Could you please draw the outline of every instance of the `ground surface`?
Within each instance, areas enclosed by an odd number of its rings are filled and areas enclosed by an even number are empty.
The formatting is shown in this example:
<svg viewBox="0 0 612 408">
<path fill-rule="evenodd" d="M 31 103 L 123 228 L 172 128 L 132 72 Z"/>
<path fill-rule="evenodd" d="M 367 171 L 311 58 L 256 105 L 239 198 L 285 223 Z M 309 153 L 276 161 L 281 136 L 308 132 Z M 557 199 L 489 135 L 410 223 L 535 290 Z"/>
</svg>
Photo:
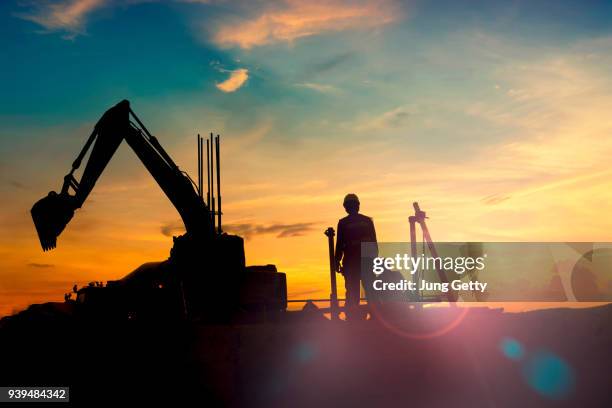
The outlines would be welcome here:
<svg viewBox="0 0 612 408">
<path fill-rule="evenodd" d="M 209 406 L 315 407 L 340 406 L 512 407 L 521 406 L 612 406 L 612 305 L 589 309 L 555 309 L 516 314 L 480 311 L 467 312 L 452 330 L 423 339 L 414 339 L 414 334 L 440 332 L 457 320 L 457 315 L 445 316 L 432 310 L 418 315 L 425 320 L 382 325 L 373 321 L 354 324 L 315 319 L 307 321 L 295 313 L 280 324 L 222 326 L 207 326 L 192 323 L 134 324 L 111 325 L 94 322 L 76 324 L 70 319 L 57 318 L 58 313 L 37 313 L 18 320 L 3 321 L 0 331 L 1 385 L 71 385 L 71 400 L 82 403 L 129 400 L 204 402 Z"/>
</svg>

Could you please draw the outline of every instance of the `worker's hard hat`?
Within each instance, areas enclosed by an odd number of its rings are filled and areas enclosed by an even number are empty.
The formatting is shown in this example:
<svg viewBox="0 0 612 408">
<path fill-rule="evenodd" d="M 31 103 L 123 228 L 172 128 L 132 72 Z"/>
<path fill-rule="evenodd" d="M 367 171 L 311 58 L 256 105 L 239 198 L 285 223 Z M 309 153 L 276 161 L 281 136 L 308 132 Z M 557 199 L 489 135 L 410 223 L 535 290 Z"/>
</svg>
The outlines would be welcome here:
<svg viewBox="0 0 612 408">
<path fill-rule="evenodd" d="M 359 200 L 356 194 L 350 193 L 345 196 L 343 203 L 345 205 L 348 203 L 355 203 L 359 204 Z"/>
</svg>

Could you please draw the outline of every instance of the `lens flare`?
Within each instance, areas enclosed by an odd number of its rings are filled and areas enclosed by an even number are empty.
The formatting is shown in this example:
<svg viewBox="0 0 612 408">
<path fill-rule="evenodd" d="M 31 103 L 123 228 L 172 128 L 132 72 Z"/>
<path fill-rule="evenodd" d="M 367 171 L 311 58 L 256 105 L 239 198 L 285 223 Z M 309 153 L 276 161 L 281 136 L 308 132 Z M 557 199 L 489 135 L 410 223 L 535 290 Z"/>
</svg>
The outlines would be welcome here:
<svg viewBox="0 0 612 408">
<path fill-rule="evenodd" d="M 500 349 L 504 355 L 509 359 L 517 361 L 522 359 L 524 355 L 524 349 L 521 343 L 516 340 L 512 338 L 505 338 L 500 341 L 500 346 L 499 344 Z"/>
<path fill-rule="evenodd" d="M 543 351 L 537 353 L 530 358 L 525 367 L 523 373 L 526 381 L 536 392 L 543 396 L 551 399 L 558 400 L 565 398 L 573 391 L 575 384 L 575 377 L 572 369 L 566 362 L 556 355 L 550 352 Z"/>
<path fill-rule="evenodd" d="M 297 346 L 295 353 L 295 357 L 298 361 L 302 363 L 306 363 L 312 361 L 316 355 L 316 350 L 314 346 L 308 343 L 302 343 Z"/>
<path fill-rule="evenodd" d="M 401 309 L 396 309 L 390 314 L 389 310 L 373 302 L 370 306 L 373 316 L 383 327 L 400 336 L 413 340 L 427 340 L 443 336 L 452 331 L 460 325 L 469 311 L 469 308 L 451 307 L 430 308 L 426 312 L 408 307 Z"/>
</svg>

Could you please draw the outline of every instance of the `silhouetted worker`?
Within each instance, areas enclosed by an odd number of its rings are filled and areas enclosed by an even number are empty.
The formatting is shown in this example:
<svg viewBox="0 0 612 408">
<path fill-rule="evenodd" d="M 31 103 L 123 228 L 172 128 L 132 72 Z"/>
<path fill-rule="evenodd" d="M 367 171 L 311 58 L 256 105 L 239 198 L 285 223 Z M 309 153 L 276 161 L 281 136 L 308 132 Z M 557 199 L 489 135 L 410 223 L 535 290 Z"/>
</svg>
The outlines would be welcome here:
<svg viewBox="0 0 612 408">
<path fill-rule="evenodd" d="M 336 270 L 344 275 L 346 292 L 345 311 L 347 320 L 351 320 L 362 319 L 364 316 L 359 312 L 360 292 L 361 270 L 361 242 L 377 242 L 374 224 L 371 218 L 359 213 L 360 203 L 358 197 L 354 194 L 347 194 L 344 199 L 343 206 L 349 215 L 339 220 L 337 230 L 337 238 L 335 254 Z"/>
</svg>

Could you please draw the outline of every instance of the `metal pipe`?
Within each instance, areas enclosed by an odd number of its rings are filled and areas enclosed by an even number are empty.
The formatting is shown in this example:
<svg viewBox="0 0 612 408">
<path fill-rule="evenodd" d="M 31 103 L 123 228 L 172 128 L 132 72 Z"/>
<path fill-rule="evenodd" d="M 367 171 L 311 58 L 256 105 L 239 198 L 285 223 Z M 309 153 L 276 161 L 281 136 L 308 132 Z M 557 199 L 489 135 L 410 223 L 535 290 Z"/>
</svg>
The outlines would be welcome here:
<svg viewBox="0 0 612 408">
<path fill-rule="evenodd" d="M 171 168 L 178 169 L 178 167 L 173 160 L 158 142 L 157 138 L 152 135 L 140 120 L 136 114 L 130 108 L 129 111 L 132 116 L 137 122 L 141 129 L 136 129 L 142 131 L 146 134 L 144 138 L 155 148 L 155 149 Z"/>
<path fill-rule="evenodd" d="M 215 208 L 214 185 L 214 156 L 213 151 L 214 147 L 213 140 L 213 132 L 210 135 L 210 155 L 211 161 L 210 165 L 211 175 L 211 222 L 213 233 L 216 229 L 215 220 Z"/>
<path fill-rule="evenodd" d="M 335 233 L 334 228 L 330 227 L 323 232 L 328 238 L 329 263 L 330 271 L 331 291 L 330 298 L 330 302 L 331 320 L 338 320 L 339 318 L 337 289 L 336 278 L 335 256 L 334 239 Z"/>
<path fill-rule="evenodd" d="M 197 134 L 197 153 L 198 175 L 198 194 L 201 199 L 202 197 L 202 181 L 201 177 L 202 173 L 202 156 L 201 145 L 200 134 Z"/>
<path fill-rule="evenodd" d="M 211 182 L 210 177 L 210 154 L 209 141 L 207 138 L 206 142 L 207 158 L 206 166 L 207 164 L 207 193 L 206 202 L 209 209 L 210 211 L 210 192 L 211 188 L 210 183 Z"/>
<path fill-rule="evenodd" d="M 201 136 L 199 141 L 201 156 L 200 161 L 201 159 L 200 168 L 200 192 L 201 192 L 200 196 L 203 201 L 203 165 L 204 167 L 203 158 L 203 139 Z"/>
<path fill-rule="evenodd" d="M 82 160 L 92 144 L 96 138 L 98 134 L 98 130 L 97 126 L 96 126 L 88 138 L 84 146 L 72 165 L 72 169 L 70 173 L 71 174 L 73 174 L 76 169 L 80 167 L 81 163 Z"/>
<path fill-rule="evenodd" d="M 218 233 L 220 234 L 222 233 L 221 218 L 222 214 L 221 207 L 221 189 L 220 185 L 221 181 L 220 174 L 220 137 L 221 136 L 217 135 L 215 140 L 216 156 L 216 167 L 217 173 L 216 171 L 217 179 L 217 198 L 218 204 L 217 208 L 218 226 Z"/>
</svg>

